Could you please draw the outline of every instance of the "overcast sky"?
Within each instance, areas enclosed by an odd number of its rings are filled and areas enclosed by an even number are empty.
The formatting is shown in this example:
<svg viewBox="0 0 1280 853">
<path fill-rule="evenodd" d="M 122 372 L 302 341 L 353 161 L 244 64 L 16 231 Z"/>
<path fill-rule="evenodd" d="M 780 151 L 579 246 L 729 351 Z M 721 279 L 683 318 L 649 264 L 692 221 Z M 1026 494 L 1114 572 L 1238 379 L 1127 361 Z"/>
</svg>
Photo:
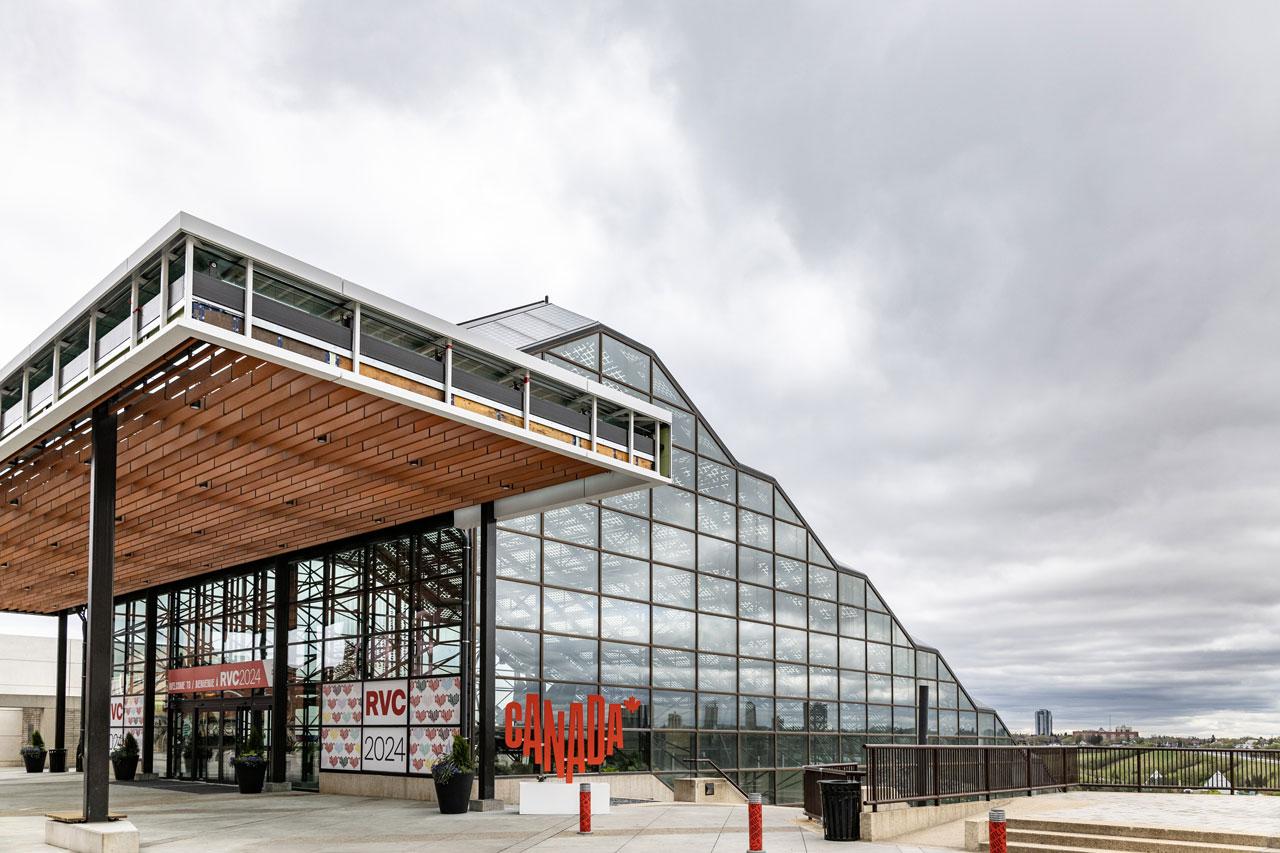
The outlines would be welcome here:
<svg viewBox="0 0 1280 853">
<path fill-rule="evenodd" d="M 1280 4 L 1139 2 L 533 4 L 73 4 L 11 1 L 0 5 L 0 348 L 5 361 L 181 208 L 443 317 L 460 320 L 544 296 L 615 326 L 656 349 L 741 460 L 776 475 L 839 559 L 870 574 L 913 636 L 940 647 L 972 693 L 996 707 L 1013 730 L 1031 729 L 1034 708 L 1053 708 L 1058 728 L 1129 723 L 1147 732 L 1280 734 L 1280 393 Z"/>
</svg>

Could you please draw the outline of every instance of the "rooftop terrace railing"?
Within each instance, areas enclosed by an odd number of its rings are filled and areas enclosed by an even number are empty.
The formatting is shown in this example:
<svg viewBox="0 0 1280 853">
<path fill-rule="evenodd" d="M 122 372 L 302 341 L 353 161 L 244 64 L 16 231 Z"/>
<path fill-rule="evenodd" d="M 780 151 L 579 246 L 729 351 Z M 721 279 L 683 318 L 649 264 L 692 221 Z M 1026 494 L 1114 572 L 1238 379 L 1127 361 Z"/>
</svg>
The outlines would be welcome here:
<svg viewBox="0 0 1280 853">
<path fill-rule="evenodd" d="M 1051 790 L 1086 789 L 1149 791 L 1207 791 L 1230 794 L 1246 792 L 1280 793 L 1280 750 L 1253 750 L 1127 746 L 996 746 L 938 745 L 867 745 L 863 801 L 875 808 L 892 803 L 939 804 L 945 801 L 1019 795 Z"/>
<path fill-rule="evenodd" d="M 78 313 L 65 317 L 61 329 L 0 377 L 0 441 L 39 419 L 61 400 L 176 320 L 207 333 L 205 337 L 235 349 L 237 337 L 319 362 L 378 387 L 410 393 L 638 468 L 669 477 L 670 417 L 662 408 L 562 370 L 537 358 L 479 338 L 471 331 L 448 324 L 316 271 L 316 282 L 285 266 L 284 257 L 263 248 L 258 257 L 227 232 L 222 243 L 185 228 L 167 238 L 113 282 L 107 282 Z"/>
</svg>

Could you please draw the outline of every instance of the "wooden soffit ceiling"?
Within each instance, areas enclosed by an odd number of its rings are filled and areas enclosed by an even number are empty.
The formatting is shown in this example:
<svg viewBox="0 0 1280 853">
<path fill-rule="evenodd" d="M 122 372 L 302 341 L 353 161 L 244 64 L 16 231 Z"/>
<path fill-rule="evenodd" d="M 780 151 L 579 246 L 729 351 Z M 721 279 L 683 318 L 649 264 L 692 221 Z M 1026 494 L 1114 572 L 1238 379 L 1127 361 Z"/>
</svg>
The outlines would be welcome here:
<svg viewBox="0 0 1280 853">
<path fill-rule="evenodd" d="M 120 595 L 599 473 L 600 467 L 246 354 L 194 341 L 139 374 L 145 384 L 122 402 L 118 440 L 115 594 Z M 88 556 L 90 443 L 88 424 L 64 425 L 64 436 L 0 476 L 0 610 L 50 614 L 85 602 Z"/>
</svg>

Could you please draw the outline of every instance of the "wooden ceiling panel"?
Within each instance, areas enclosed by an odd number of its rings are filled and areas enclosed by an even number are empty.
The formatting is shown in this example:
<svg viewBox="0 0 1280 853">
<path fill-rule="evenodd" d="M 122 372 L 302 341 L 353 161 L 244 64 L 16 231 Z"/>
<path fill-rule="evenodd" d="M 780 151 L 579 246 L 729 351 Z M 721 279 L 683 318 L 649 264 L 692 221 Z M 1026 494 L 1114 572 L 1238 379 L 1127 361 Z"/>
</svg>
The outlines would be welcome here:
<svg viewBox="0 0 1280 853">
<path fill-rule="evenodd" d="M 119 595 L 507 496 L 588 476 L 602 470 L 586 462 L 229 350 L 189 342 L 199 352 L 161 372 L 162 361 L 144 373 L 146 388 L 125 401 L 119 424 L 115 593 Z M 87 424 L 0 476 L 0 609 L 48 614 L 85 602 L 86 592 L 90 444 Z"/>
</svg>

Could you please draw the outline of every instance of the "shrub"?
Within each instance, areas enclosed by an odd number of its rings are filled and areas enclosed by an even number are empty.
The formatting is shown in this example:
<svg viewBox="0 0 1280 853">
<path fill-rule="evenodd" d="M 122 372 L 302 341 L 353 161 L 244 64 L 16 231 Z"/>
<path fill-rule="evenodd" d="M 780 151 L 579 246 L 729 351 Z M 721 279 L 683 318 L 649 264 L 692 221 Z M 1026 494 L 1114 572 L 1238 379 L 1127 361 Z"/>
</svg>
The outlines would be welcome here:
<svg viewBox="0 0 1280 853">
<path fill-rule="evenodd" d="M 451 753 L 438 761 L 432 766 L 432 777 L 441 784 L 446 784 L 456 776 L 462 774 L 469 774 L 474 772 L 475 764 L 472 747 L 469 741 L 460 735 L 456 735 L 453 740 Z"/>
<path fill-rule="evenodd" d="M 127 733 L 124 738 L 120 746 L 111 752 L 110 756 L 112 760 L 135 758 L 139 755 L 139 748 L 136 740 L 132 733 Z"/>
</svg>

